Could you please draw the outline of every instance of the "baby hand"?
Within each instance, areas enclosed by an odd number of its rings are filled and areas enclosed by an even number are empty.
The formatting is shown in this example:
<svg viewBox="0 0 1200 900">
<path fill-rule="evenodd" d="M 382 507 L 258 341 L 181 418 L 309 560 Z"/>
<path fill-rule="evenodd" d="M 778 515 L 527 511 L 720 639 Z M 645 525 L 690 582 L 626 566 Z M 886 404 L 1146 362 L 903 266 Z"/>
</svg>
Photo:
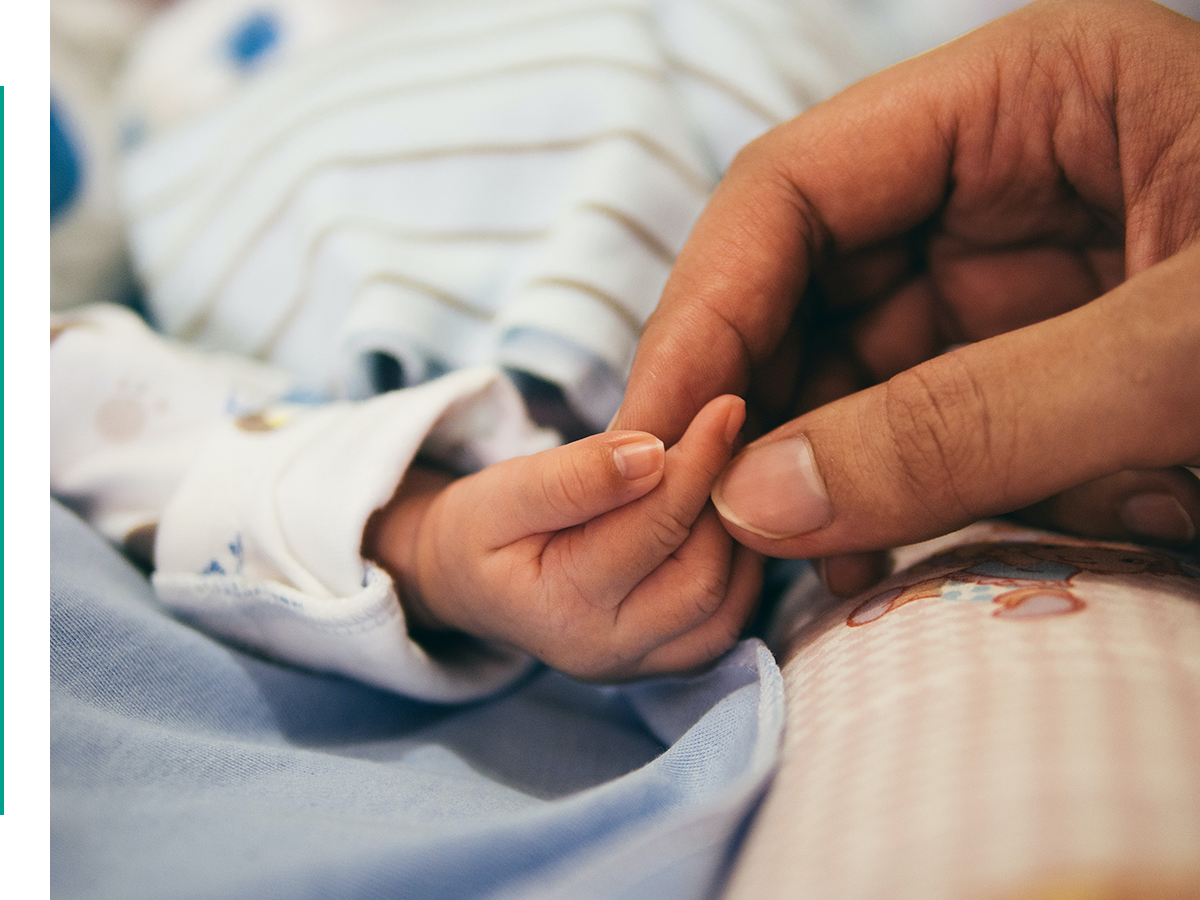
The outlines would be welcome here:
<svg viewBox="0 0 1200 900">
<path fill-rule="evenodd" d="M 729 459 L 746 411 L 740 398 L 723 395 L 702 408 L 678 444 L 665 452 L 661 441 L 643 432 L 610 432 L 497 465 L 447 484 L 444 477 L 412 470 L 397 495 L 369 529 L 364 551 L 393 573 L 411 621 L 420 626 L 461 631 L 519 647 L 564 672 L 585 680 L 610 681 L 695 669 L 732 646 L 756 604 L 761 580 L 761 557 L 732 542 L 708 500 L 713 483 Z"/>
</svg>

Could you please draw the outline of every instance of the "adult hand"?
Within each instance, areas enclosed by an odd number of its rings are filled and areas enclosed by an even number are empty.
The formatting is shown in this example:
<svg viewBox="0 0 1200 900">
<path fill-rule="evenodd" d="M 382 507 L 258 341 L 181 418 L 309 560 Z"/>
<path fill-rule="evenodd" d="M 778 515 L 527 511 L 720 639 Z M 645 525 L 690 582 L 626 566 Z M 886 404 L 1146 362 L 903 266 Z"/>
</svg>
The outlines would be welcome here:
<svg viewBox="0 0 1200 900">
<path fill-rule="evenodd" d="M 1194 545 L 1200 514 L 1200 482 L 1180 466 L 1200 463 L 1200 25 L 1155 4 L 1133 0 L 1045 0 L 866 80 L 751 143 L 735 160 L 685 247 L 639 348 L 625 401 L 614 426 L 647 430 L 673 442 L 703 403 L 724 392 L 744 394 L 766 433 L 729 465 L 712 494 L 730 532 L 747 546 L 774 556 L 826 558 L 829 585 L 843 594 L 864 587 L 878 574 L 878 550 L 945 533 L 981 517 L 1021 510 L 1038 522 L 1089 535 Z"/>
</svg>

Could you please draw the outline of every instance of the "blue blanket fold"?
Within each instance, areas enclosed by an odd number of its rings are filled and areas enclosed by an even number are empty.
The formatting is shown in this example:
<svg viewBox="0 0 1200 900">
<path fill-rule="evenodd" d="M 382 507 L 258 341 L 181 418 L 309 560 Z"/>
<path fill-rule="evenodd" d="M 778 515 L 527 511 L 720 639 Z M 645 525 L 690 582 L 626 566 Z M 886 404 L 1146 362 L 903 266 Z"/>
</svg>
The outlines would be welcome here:
<svg viewBox="0 0 1200 900">
<path fill-rule="evenodd" d="M 58 899 L 301 898 L 620 897 L 699 898 L 719 891 L 739 835 L 775 766 L 782 729 L 782 685 L 777 667 L 761 642 L 745 641 L 705 675 L 615 687 L 585 686 L 546 669 L 504 695 L 461 708 L 423 704 L 350 682 L 281 666 L 223 645 L 162 612 L 146 579 L 82 522 L 56 503 L 51 517 L 52 886 Z"/>
</svg>

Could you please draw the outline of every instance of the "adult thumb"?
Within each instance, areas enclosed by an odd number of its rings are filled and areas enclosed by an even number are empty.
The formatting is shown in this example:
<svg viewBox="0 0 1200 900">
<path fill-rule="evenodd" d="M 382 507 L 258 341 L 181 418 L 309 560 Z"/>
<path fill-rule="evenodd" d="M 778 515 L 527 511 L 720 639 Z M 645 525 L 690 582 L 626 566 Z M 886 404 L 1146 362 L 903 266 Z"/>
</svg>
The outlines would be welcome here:
<svg viewBox="0 0 1200 900">
<path fill-rule="evenodd" d="M 1200 460 L 1200 417 L 1195 408 L 1200 389 L 1200 247 L 1199 243 L 1130 279 L 1113 291 L 1072 312 L 938 356 L 882 384 L 814 410 L 754 442 L 732 461 L 714 487 L 713 499 L 730 533 L 748 547 L 772 556 L 822 558 L 889 548 L 943 534 L 981 518 L 1017 510 L 1073 487 L 1125 469 L 1196 465 Z"/>
</svg>

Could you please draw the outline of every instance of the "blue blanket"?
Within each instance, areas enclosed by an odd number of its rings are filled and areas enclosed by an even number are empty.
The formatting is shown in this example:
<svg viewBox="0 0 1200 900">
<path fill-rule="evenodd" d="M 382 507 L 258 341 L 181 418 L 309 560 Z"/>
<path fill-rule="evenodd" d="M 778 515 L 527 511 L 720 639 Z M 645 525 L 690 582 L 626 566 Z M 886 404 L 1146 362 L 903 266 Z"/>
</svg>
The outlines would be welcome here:
<svg viewBox="0 0 1200 900">
<path fill-rule="evenodd" d="M 55 503 L 51 518 L 52 704 L 52 888 L 57 900 L 200 898 L 550 898 L 700 898 L 719 892 L 738 839 L 777 762 L 784 717 L 779 669 L 761 642 L 745 641 L 705 675 L 615 687 L 587 686 L 545 669 L 501 697 L 462 708 L 430 705 L 265 660 L 220 643 L 163 613 L 146 578 L 74 515 Z"/>
</svg>

